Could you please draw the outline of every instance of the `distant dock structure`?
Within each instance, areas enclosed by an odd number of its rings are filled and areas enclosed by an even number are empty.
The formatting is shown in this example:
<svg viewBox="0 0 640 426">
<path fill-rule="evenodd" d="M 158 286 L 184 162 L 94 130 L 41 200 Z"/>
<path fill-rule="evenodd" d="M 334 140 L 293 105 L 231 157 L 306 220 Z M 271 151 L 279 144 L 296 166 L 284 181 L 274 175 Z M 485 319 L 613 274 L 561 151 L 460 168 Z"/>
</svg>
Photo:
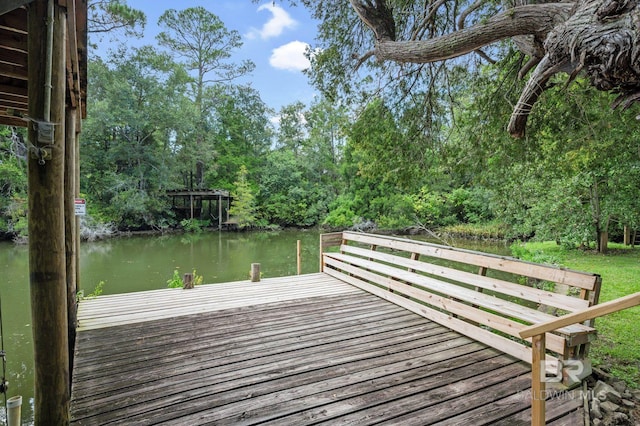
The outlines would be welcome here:
<svg viewBox="0 0 640 426">
<path fill-rule="evenodd" d="M 176 213 L 177 220 L 190 219 L 210 220 L 213 226 L 217 226 L 218 230 L 222 230 L 230 224 L 229 211 L 232 200 L 229 191 L 217 189 L 197 189 L 193 190 L 184 189 L 180 190 L 173 190 L 167 191 L 167 195 L 172 198 L 172 208 Z"/>
</svg>

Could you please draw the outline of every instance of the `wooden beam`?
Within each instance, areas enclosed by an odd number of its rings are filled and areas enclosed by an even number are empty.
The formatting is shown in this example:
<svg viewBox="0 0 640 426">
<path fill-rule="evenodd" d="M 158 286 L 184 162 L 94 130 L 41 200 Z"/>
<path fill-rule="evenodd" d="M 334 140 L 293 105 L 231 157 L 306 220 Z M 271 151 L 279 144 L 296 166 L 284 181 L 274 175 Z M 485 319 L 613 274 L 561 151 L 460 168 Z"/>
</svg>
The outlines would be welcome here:
<svg viewBox="0 0 640 426">
<path fill-rule="evenodd" d="M 4 84 L 0 84 L 0 94 L 7 95 L 11 95 L 23 98 L 26 103 L 28 98 L 27 86 L 17 86 Z"/>
<path fill-rule="evenodd" d="M 0 111 L 6 112 L 8 116 L 15 115 L 19 115 L 14 112 L 26 113 L 28 110 L 28 104 L 22 100 L 16 100 L 15 98 L 8 97 L 4 98 L 0 98 Z"/>
<path fill-rule="evenodd" d="M 0 112 L 0 124 L 3 125 L 10 126 L 23 127 L 27 127 L 27 121 L 26 121 L 19 117 L 5 115 L 4 116 L 2 112 Z"/>
<path fill-rule="evenodd" d="M 86 108 L 87 86 L 88 79 L 87 75 L 88 59 L 88 28 L 87 24 L 88 20 L 88 5 L 86 0 L 73 0 L 75 13 L 75 37 L 76 49 L 78 56 L 78 75 L 80 98 L 80 104 L 79 109 L 81 114 L 80 118 L 86 118 L 87 113 Z M 78 120 L 78 131 L 81 131 L 82 120 Z"/>
<path fill-rule="evenodd" d="M 69 424 L 70 378 L 69 362 L 64 220 L 64 201 L 63 196 L 64 176 L 65 126 L 65 59 L 66 17 L 61 8 L 54 5 L 54 32 L 53 36 L 50 122 L 56 125 L 50 157 L 46 159 L 28 155 L 29 254 L 30 286 L 34 359 L 34 426 Z M 47 0 L 35 0 L 29 8 L 29 63 L 46 63 L 47 30 L 43 22 L 47 21 Z M 29 67 L 29 116 L 36 120 L 45 121 L 48 114 L 45 110 L 45 88 L 47 84 L 45 76 L 45 66 Z M 28 136 L 30 144 L 39 144 L 36 126 L 28 125 Z"/>
<path fill-rule="evenodd" d="M 20 66 L 12 65 L 0 62 L 0 76 L 8 77 L 14 79 L 28 81 L 28 71 L 26 66 Z"/>
<path fill-rule="evenodd" d="M 0 5 L 0 15 L 7 13 L 19 8 L 32 2 L 34 0 L 3 0 L 3 1 Z"/>
<path fill-rule="evenodd" d="M 0 28 L 2 28 L 13 32 L 22 34 L 26 36 L 27 34 L 27 13 L 26 9 L 21 8 L 5 14 L 0 14 Z"/>
<path fill-rule="evenodd" d="M 79 63 L 77 40 L 76 15 L 75 6 L 75 0 L 70 0 L 66 5 L 68 13 L 68 17 L 67 21 L 68 27 L 67 60 L 66 66 L 67 68 L 67 81 L 69 101 L 73 109 L 78 108 L 81 102 Z"/>
<path fill-rule="evenodd" d="M 0 46 L 0 64 L 5 64 L 9 66 L 13 66 L 24 69 L 24 73 L 26 74 L 28 65 L 27 62 L 27 54 L 14 50 L 4 48 Z"/>
<path fill-rule="evenodd" d="M 20 52 L 26 55 L 27 51 L 27 35 L 18 32 L 12 31 L 4 27 L 0 27 L 0 47 L 2 47 Z"/>
</svg>

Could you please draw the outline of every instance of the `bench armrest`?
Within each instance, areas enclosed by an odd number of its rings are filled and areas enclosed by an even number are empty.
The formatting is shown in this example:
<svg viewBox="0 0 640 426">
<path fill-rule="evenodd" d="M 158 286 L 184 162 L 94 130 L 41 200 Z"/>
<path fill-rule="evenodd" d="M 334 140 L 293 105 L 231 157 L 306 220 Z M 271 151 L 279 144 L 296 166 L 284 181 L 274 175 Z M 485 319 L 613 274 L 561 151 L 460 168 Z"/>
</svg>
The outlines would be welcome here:
<svg viewBox="0 0 640 426">
<path fill-rule="evenodd" d="M 572 324 L 576 324 L 621 310 L 640 305 L 640 292 L 639 292 L 618 299 L 590 307 L 584 310 L 565 315 L 553 320 L 538 324 L 536 324 L 523 328 L 519 333 L 522 338 L 527 338 L 543 334 Z"/>
</svg>

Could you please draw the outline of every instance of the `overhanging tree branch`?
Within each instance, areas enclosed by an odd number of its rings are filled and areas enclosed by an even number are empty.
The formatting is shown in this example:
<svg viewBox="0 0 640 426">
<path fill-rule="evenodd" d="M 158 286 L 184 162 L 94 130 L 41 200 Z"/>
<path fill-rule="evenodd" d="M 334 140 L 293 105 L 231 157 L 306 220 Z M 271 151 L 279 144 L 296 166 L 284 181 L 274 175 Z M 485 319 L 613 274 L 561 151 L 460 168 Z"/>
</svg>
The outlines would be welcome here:
<svg viewBox="0 0 640 426">
<path fill-rule="evenodd" d="M 485 22 L 463 29 L 465 14 L 460 15 L 459 30 L 438 37 L 422 40 L 396 41 L 392 10 L 385 0 L 350 0 L 351 4 L 364 23 L 375 32 L 376 38 L 374 53 L 378 60 L 390 60 L 401 63 L 427 63 L 445 60 L 461 56 L 498 41 L 511 38 L 530 59 L 521 71 L 520 76 L 536 67 L 515 108 L 508 128 L 514 137 L 523 137 L 527 118 L 535 102 L 545 89 L 550 78 L 560 71 L 570 73 L 569 82 L 580 72 L 585 73 L 595 88 L 620 94 L 614 105 L 627 106 L 640 100 L 640 8 L 635 0 L 580 0 L 564 3 L 543 3 L 516 6 L 496 15 Z M 471 8 L 477 7 L 480 3 L 474 3 Z"/>
<path fill-rule="evenodd" d="M 350 0 L 354 8 L 365 24 L 375 32 L 377 41 L 375 48 L 376 57 L 380 60 L 392 60 L 398 62 L 425 63 L 444 60 L 464 55 L 489 44 L 515 36 L 522 35 L 537 35 L 543 38 L 555 27 L 569 18 L 573 3 L 554 3 L 534 5 L 519 6 L 497 15 L 486 22 L 432 39 L 409 41 L 396 41 L 392 38 L 386 37 L 388 33 L 386 29 L 390 27 L 389 16 L 380 12 L 380 5 L 386 2 L 381 1 L 372 6 L 366 6 L 372 3 L 355 0 Z"/>
</svg>

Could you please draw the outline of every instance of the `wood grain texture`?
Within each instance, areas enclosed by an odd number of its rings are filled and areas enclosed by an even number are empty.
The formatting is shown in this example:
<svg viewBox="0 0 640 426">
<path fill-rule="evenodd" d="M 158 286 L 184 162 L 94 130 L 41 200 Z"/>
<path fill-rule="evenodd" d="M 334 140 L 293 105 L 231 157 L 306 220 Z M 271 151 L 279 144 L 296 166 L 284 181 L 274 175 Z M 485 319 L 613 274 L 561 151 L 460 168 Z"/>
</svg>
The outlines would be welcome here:
<svg viewBox="0 0 640 426">
<path fill-rule="evenodd" d="M 379 421 L 397 425 L 399 419 L 409 419 L 418 424 L 441 422 L 477 424 L 486 416 L 486 425 L 507 419 L 528 419 L 530 403 L 526 390 L 530 385 L 530 366 L 483 344 L 325 274 L 310 274 L 249 284 L 245 282 L 211 285 L 202 293 L 203 303 L 191 298 L 176 311 L 181 316 L 157 318 L 157 311 L 182 303 L 178 298 L 192 295 L 192 290 L 158 291 L 106 297 L 80 303 L 84 321 L 89 321 L 95 308 L 102 326 L 81 329 L 78 334 L 71 409 L 72 425 L 119 425 L 284 424 L 371 424 Z M 553 402 L 549 406 L 556 420 L 570 415 L 581 407 Z M 130 311 L 137 305 L 143 312 L 133 320 Z M 188 305 L 194 306 L 195 313 L 187 313 Z M 144 313 L 156 319 L 143 321 Z M 327 294 L 315 292 L 327 288 Z"/>
</svg>

